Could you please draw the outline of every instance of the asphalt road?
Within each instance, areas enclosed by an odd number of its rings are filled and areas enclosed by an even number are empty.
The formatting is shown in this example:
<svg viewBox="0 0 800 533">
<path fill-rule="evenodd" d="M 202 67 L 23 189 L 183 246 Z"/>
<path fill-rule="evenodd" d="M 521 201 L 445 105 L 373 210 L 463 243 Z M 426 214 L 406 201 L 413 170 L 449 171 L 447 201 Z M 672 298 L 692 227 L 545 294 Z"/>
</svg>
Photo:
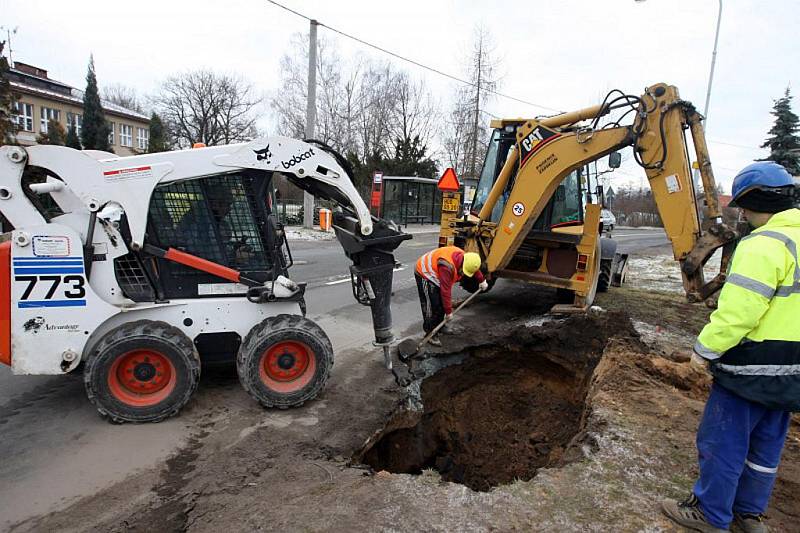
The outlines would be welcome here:
<svg viewBox="0 0 800 533">
<path fill-rule="evenodd" d="M 195 397 L 180 416 L 158 424 L 116 426 L 104 422 L 85 399 L 81 375 L 53 376 L 13 376 L 8 368 L 0 366 L 0 449 L 4 450 L 0 464 L 0 486 L 4 495 L 0 515 L 0 530 L 6 530 L 15 523 L 63 508 L 106 487 L 158 466 L 187 440 L 220 401 L 235 402 L 252 411 L 255 405 L 233 379 L 214 380 L 214 371 L 205 373 Z M 347 386 L 348 376 L 337 375 L 337 368 L 380 365 L 381 355 L 370 347 L 372 333 L 369 309 L 354 302 L 349 281 L 348 262 L 336 241 L 298 241 L 291 245 L 296 264 L 291 273 L 293 279 L 307 282 L 308 315 L 326 331 L 333 344 L 337 359 L 332 382 L 337 386 Z M 395 333 L 401 337 L 418 332 L 420 319 L 413 269 L 415 259 L 435 245 L 437 233 L 415 234 L 413 240 L 403 243 L 395 255 L 401 265 L 394 274 L 392 307 Z M 613 236 L 619 243 L 619 251 L 629 253 L 668 242 L 662 230 L 617 228 Z M 514 296 L 513 281 L 493 289 L 493 299 Z M 224 446 L 226 439 L 239 438 L 238 434 L 217 436 Z"/>
</svg>

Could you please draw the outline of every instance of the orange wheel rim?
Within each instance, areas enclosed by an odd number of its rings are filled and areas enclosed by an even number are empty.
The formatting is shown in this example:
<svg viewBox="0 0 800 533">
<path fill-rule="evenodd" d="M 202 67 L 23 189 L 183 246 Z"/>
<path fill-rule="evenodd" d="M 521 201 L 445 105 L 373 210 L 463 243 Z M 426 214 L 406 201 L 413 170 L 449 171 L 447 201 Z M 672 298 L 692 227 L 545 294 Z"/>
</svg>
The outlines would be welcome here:
<svg viewBox="0 0 800 533">
<path fill-rule="evenodd" d="M 108 374 L 108 386 L 113 396 L 118 400 L 128 405 L 138 407 L 146 407 L 158 404 L 168 397 L 175 390 L 177 377 L 175 368 L 169 358 L 157 351 L 142 349 L 124 353 L 113 362 Z"/>
<path fill-rule="evenodd" d="M 297 341 L 282 341 L 271 346 L 263 353 L 259 362 L 259 375 L 263 384 L 274 391 L 282 393 L 289 393 L 299 391 L 310 383 L 315 373 L 316 367 L 316 361 L 313 351 L 304 343 Z"/>
</svg>

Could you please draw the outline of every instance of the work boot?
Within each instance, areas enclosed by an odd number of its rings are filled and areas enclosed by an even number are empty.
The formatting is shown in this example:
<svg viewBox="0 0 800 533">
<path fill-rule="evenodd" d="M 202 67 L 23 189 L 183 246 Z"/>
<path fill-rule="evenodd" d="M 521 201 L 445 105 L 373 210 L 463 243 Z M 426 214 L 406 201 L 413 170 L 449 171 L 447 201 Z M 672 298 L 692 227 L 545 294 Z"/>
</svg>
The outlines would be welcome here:
<svg viewBox="0 0 800 533">
<path fill-rule="evenodd" d="M 722 533 L 730 530 L 717 528 L 708 522 L 699 506 L 699 501 L 693 493 L 684 502 L 679 502 L 672 500 L 667 500 L 662 503 L 662 512 L 669 518 L 678 524 L 694 531 L 698 531 L 704 533 Z"/>
<path fill-rule="evenodd" d="M 731 525 L 731 531 L 739 533 L 768 533 L 769 529 L 764 522 L 764 515 L 744 514 L 735 513 L 733 522 Z"/>
<path fill-rule="evenodd" d="M 428 344 L 432 345 L 433 346 L 439 347 L 442 345 L 441 341 L 438 336 L 438 335 L 439 334 L 435 335 L 430 339 L 429 338 Z"/>
</svg>

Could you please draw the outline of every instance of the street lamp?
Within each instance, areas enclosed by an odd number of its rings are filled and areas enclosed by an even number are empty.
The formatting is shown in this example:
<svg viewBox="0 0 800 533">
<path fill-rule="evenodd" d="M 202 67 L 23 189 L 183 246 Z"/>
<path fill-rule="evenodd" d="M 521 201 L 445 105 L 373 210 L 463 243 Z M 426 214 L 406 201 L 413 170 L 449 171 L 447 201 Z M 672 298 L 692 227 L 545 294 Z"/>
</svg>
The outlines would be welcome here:
<svg viewBox="0 0 800 533">
<path fill-rule="evenodd" d="M 708 83 L 704 110 L 703 114 L 705 118 L 704 125 L 704 129 L 707 130 L 708 118 L 708 111 L 711 92 L 717 51 L 717 47 L 722 13 L 722 0 L 719 0 L 719 7 L 716 28 L 715 37 Z"/>
<path fill-rule="evenodd" d="M 722 0 L 719 0 L 719 5 L 715 36 L 708 82 L 704 109 L 703 113 L 704 119 L 704 129 L 707 130 L 708 116 L 708 111 L 711 92 L 716 58 L 719 33 L 721 21 L 722 9 Z M 647 0 L 635 0 L 636 3 L 641 3 Z"/>
</svg>

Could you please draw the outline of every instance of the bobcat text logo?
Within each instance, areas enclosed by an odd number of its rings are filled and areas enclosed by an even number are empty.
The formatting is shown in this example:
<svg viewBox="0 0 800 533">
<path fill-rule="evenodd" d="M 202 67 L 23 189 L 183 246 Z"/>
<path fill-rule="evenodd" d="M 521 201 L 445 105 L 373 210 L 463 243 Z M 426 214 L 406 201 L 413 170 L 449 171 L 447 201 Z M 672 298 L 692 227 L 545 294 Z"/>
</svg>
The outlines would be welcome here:
<svg viewBox="0 0 800 533">
<path fill-rule="evenodd" d="M 292 156 L 289 160 L 285 161 L 281 161 L 281 165 L 282 165 L 284 169 L 288 169 L 305 160 L 315 155 L 313 148 L 305 152 L 295 156 Z"/>
<path fill-rule="evenodd" d="M 538 129 L 531 132 L 522 142 L 523 148 L 527 151 L 531 151 L 535 145 L 544 139 Z"/>
<path fill-rule="evenodd" d="M 264 149 L 260 150 L 253 150 L 257 157 L 257 161 L 267 160 L 267 163 L 270 163 L 270 159 L 273 155 L 271 152 L 268 144 Z"/>
</svg>

